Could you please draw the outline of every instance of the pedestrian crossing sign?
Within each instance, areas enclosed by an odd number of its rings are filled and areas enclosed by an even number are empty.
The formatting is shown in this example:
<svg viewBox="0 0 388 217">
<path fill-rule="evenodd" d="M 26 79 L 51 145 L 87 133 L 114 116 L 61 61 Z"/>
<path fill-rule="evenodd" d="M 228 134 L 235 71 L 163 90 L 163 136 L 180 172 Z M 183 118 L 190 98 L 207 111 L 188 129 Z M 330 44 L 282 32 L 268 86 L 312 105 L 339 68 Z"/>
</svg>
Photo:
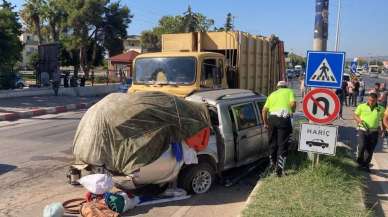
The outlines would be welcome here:
<svg viewBox="0 0 388 217">
<path fill-rule="evenodd" d="M 329 52 L 307 51 L 307 65 L 306 69 L 305 82 L 306 86 L 311 87 L 341 88 L 344 68 L 345 58 L 345 52 Z"/>
</svg>

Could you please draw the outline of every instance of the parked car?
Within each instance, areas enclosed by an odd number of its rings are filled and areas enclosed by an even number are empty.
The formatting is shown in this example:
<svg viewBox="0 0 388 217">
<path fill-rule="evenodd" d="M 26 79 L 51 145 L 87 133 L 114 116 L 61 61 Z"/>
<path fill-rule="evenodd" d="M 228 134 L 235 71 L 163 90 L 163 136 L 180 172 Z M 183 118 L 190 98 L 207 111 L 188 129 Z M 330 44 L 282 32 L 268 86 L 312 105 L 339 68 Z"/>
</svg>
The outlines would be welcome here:
<svg viewBox="0 0 388 217">
<path fill-rule="evenodd" d="M 370 72 L 369 75 L 370 78 L 378 78 L 378 73 L 374 72 Z"/>
<path fill-rule="evenodd" d="M 212 187 L 217 177 L 221 176 L 222 172 L 234 168 L 252 163 L 260 159 L 267 158 L 270 153 L 270 146 L 268 140 L 268 131 L 264 126 L 261 111 L 267 97 L 249 90 L 237 89 L 221 89 L 199 92 L 195 93 L 185 98 L 189 101 L 204 104 L 208 109 L 209 114 L 212 127 L 208 144 L 205 150 L 197 153 L 198 163 L 186 165 L 177 161 L 169 148 L 164 154 L 152 163 L 141 168 L 129 179 L 125 176 L 120 175 L 112 176 L 116 186 L 122 189 L 133 191 L 137 191 L 148 186 L 153 185 L 165 186 L 168 183 L 176 181 L 178 186 L 193 194 L 199 194 L 206 193 Z M 308 120 L 301 114 L 296 114 L 293 118 L 293 122 L 294 130 L 290 140 L 294 142 L 298 141 L 299 129 L 299 124 Z M 103 167 L 99 172 L 104 171 Z M 96 171 L 96 169 L 90 169 Z"/>
<path fill-rule="evenodd" d="M 22 89 L 26 86 L 26 84 L 24 80 L 21 76 L 20 74 L 16 74 L 15 81 L 15 88 Z"/>
</svg>

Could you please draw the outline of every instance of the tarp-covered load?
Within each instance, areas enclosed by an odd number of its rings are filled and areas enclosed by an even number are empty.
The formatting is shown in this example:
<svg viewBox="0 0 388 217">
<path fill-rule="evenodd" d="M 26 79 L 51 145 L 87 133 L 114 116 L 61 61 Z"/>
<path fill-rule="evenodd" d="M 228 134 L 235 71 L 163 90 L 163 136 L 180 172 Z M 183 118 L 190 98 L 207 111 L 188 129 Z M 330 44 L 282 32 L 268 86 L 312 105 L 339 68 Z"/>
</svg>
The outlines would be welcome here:
<svg viewBox="0 0 388 217">
<path fill-rule="evenodd" d="M 85 114 L 79 124 L 73 143 L 74 147 L 73 151 L 75 158 L 75 164 L 86 164 L 102 166 L 113 172 L 129 175 L 138 169 L 155 161 L 163 152 L 167 150 L 169 145 L 173 143 L 179 143 L 184 140 L 195 135 L 205 128 L 210 127 L 209 116 L 206 107 L 203 105 L 187 101 L 178 97 L 159 92 L 142 92 L 138 93 L 114 93 L 107 96 L 90 108 Z"/>
</svg>

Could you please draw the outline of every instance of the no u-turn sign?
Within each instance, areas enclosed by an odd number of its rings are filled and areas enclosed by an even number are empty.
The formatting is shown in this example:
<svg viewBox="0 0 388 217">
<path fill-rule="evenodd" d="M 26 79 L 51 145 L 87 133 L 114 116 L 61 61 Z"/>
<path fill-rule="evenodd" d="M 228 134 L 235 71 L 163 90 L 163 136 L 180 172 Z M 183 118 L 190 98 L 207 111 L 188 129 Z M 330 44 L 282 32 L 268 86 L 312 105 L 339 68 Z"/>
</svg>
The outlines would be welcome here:
<svg viewBox="0 0 388 217">
<path fill-rule="evenodd" d="M 303 100 L 303 111 L 307 118 L 312 121 L 316 123 L 327 123 L 331 122 L 336 119 L 340 109 L 340 102 L 336 94 L 332 90 L 321 88 L 317 88 L 307 93 Z"/>
</svg>

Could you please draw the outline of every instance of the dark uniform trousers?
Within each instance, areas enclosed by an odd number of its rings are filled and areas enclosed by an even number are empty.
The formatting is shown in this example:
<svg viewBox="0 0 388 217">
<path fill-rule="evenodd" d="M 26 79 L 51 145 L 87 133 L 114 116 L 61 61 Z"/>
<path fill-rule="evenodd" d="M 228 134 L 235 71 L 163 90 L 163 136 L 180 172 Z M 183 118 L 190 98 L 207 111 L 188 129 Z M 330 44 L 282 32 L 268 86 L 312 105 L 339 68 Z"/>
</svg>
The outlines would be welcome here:
<svg viewBox="0 0 388 217">
<path fill-rule="evenodd" d="M 371 132 L 367 132 L 362 130 L 358 130 L 358 145 L 359 143 L 358 152 L 358 156 L 357 161 L 360 166 L 368 166 L 371 161 L 373 154 L 373 152 L 377 144 L 379 135 L 378 131 Z"/>
<path fill-rule="evenodd" d="M 271 148 L 271 162 L 273 166 L 275 166 L 277 173 L 282 173 L 285 165 L 285 162 L 288 150 L 289 142 L 288 142 L 290 134 L 292 133 L 292 129 L 291 120 L 289 117 L 285 118 L 286 117 L 280 117 L 272 115 L 269 115 L 269 141 Z"/>
</svg>

